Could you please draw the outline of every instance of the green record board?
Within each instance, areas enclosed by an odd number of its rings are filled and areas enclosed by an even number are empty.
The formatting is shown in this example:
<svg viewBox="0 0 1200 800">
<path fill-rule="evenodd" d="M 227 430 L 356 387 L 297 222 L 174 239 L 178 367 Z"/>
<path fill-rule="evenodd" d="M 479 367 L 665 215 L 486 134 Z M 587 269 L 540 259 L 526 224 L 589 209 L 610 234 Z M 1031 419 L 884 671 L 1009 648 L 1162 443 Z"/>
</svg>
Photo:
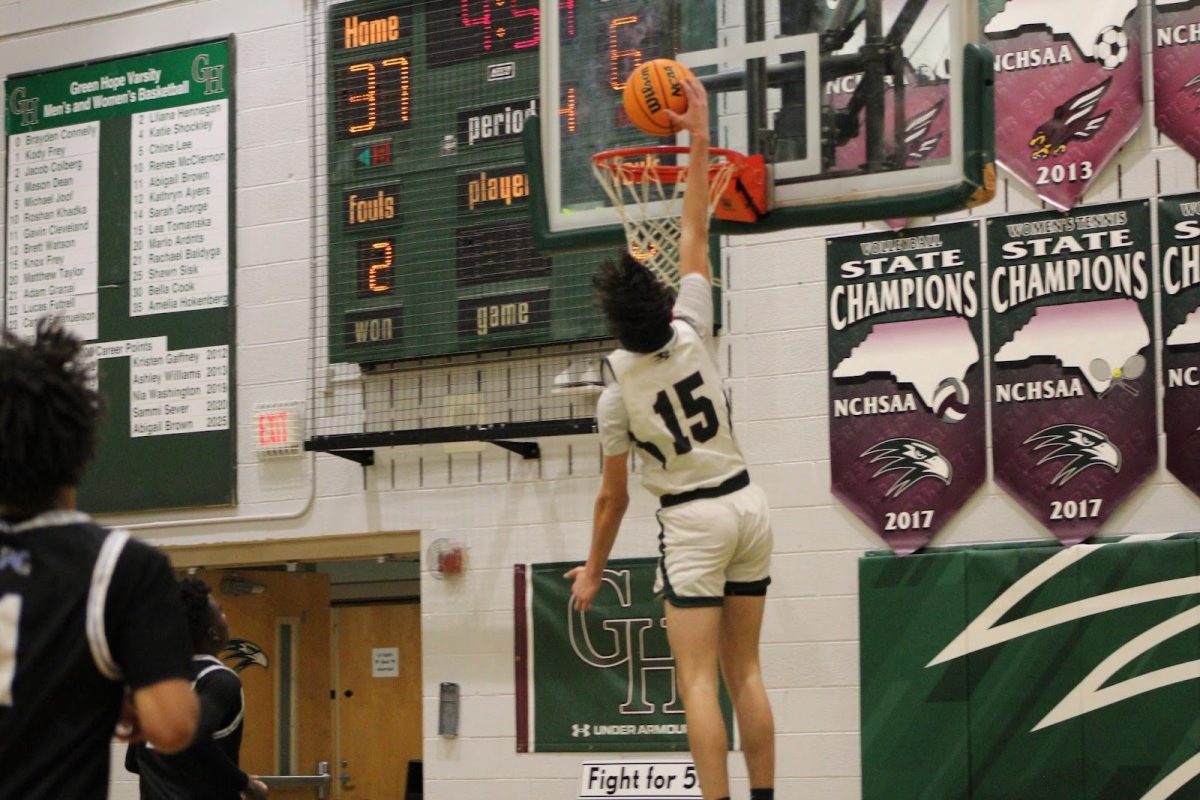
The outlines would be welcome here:
<svg viewBox="0 0 1200 800">
<path fill-rule="evenodd" d="M 234 500 L 235 472 L 233 343 L 234 331 L 232 203 L 234 137 L 230 41 L 219 40 L 8 78 L 5 84 L 7 150 L 5 295 L 5 326 L 29 336 L 41 317 L 57 316 L 88 344 L 106 406 L 99 451 L 81 486 L 80 507 L 94 513 L 231 504 Z"/>
<path fill-rule="evenodd" d="M 528 209 L 530 184 L 520 139 L 528 119 L 537 114 L 545 125 L 561 125 L 568 140 L 579 142 L 580 169 L 569 177 L 589 195 L 602 196 L 590 173 L 587 131 L 617 126 L 629 145 L 657 143 L 631 126 L 621 111 L 621 84 L 613 82 L 666 45 L 672 25 L 657 33 L 655 19 L 636 17 L 637 7 L 673 6 L 672 1 L 591 3 L 563 0 L 558 5 L 560 37 L 578 41 L 577 56 L 559 109 L 539 109 L 539 60 L 545 3 L 484 0 L 457 2 L 362 0 L 331 5 L 328 17 L 327 122 L 329 201 L 329 348 L 331 361 L 364 363 L 597 339 L 607 333 L 592 304 L 591 274 L 612 249 L 549 255 L 534 250 Z"/>
</svg>

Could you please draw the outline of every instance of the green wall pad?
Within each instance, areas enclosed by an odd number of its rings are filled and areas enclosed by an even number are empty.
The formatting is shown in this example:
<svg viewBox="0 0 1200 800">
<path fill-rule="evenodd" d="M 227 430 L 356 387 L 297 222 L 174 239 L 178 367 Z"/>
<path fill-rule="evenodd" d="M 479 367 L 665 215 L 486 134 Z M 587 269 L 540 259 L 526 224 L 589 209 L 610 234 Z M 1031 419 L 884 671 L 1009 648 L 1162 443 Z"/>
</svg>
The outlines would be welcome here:
<svg viewBox="0 0 1200 800">
<path fill-rule="evenodd" d="M 1200 690 L 1195 679 L 1200 676 L 1200 543 L 1190 534 L 1156 540 L 1114 541 L 1063 549 L 1056 544 L 1002 545 L 924 552 L 902 559 L 883 552 L 867 554 L 859 563 L 863 800 L 1180 800 L 1200 796 Z"/>
</svg>

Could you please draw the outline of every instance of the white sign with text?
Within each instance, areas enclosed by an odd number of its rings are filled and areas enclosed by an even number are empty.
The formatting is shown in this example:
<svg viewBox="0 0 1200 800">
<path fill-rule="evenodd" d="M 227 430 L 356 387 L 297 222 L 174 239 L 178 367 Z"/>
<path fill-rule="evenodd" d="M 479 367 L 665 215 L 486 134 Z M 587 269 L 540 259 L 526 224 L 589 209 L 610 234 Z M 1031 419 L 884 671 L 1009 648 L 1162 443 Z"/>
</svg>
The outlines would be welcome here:
<svg viewBox="0 0 1200 800">
<path fill-rule="evenodd" d="M 684 760 L 668 761 L 657 760 L 650 761 L 619 760 L 621 761 L 587 762 L 582 763 L 581 786 L 578 800 L 589 800 L 601 798 L 619 798 L 623 800 L 700 800 L 702 796 L 693 762 Z"/>
<path fill-rule="evenodd" d="M 394 678 L 399 677 L 399 647 L 390 647 L 388 648 L 372 648 L 372 678 Z"/>
</svg>

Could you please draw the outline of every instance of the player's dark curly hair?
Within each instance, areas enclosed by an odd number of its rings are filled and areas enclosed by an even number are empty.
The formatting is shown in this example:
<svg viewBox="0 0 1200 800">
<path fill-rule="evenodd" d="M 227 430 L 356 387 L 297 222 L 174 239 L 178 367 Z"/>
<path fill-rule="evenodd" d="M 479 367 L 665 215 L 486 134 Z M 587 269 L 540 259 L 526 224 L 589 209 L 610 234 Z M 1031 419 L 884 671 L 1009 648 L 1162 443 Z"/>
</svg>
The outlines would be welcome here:
<svg viewBox="0 0 1200 800">
<path fill-rule="evenodd" d="M 667 344 L 672 335 L 670 325 L 675 298 L 672 290 L 659 281 L 654 274 L 640 263 L 626 250 L 622 250 L 619 258 L 606 260 L 600 267 L 593 279 L 598 307 L 606 320 L 610 331 L 626 350 L 642 353 L 652 352 Z"/>
<path fill-rule="evenodd" d="M 212 589 L 203 581 L 194 577 L 187 577 L 179 580 L 179 591 L 185 609 L 189 633 L 195 652 L 201 652 L 206 649 L 209 639 L 208 632 L 214 621 L 214 613 L 209 601 Z"/>
<path fill-rule="evenodd" d="M 45 318 L 38 322 L 32 344 L 9 331 L 0 332 L 0 507 L 9 516 L 35 515 L 52 507 L 60 489 L 77 486 L 95 450 L 97 426 L 101 412 L 100 396 L 89 386 L 89 369 L 81 357 L 82 342 L 64 329 L 60 320 Z"/>
</svg>

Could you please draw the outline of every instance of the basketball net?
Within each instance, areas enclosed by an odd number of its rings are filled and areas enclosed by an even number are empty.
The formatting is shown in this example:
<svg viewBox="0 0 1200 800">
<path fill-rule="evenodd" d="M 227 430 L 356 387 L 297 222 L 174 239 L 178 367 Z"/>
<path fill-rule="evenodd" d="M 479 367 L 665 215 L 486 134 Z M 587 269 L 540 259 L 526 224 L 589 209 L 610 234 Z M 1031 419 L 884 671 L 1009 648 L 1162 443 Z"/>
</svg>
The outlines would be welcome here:
<svg viewBox="0 0 1200 800">
<path fill-rule="evenodd" d="M 688 148 L 634 148 L 597 153 L 593 158 L 593 171 L 622 221 L 630 254 L 670 287 L 677 289 L 681 278 L 680 272 L 681 204 L 689 167 L 661 163 L 661 155 L 686 152 Z M 718 148 L 709 152 L 707 213 L 710 217 L 740 165 Z"/>
</svg>

